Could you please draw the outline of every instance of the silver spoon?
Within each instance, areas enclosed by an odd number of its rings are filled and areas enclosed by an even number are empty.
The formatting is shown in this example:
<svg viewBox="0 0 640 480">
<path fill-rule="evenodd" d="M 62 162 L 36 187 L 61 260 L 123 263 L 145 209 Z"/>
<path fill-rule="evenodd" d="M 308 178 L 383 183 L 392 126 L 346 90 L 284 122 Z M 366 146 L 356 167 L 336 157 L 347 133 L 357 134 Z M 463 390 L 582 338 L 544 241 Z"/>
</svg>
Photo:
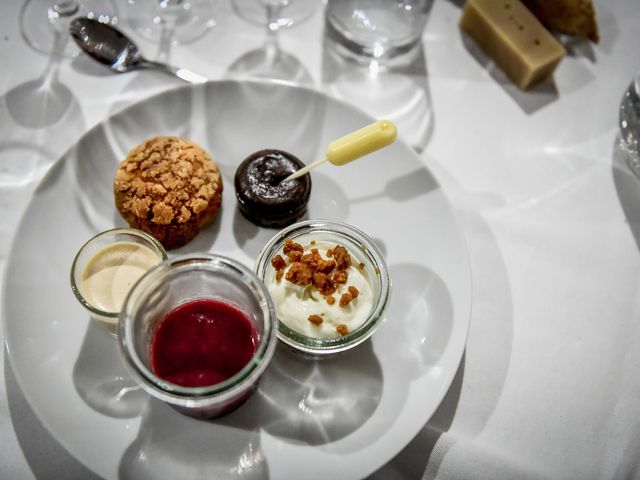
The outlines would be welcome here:
<svg viewBox="0 0 640 480">
<path fill-rule="evenodd" d="M 202 83 L 208 81 L 206 77 L 182 68 L 177 68 L 167 64 L 148 60 L 140 52 L 135 44 L 119 30 L 109 25 L 87 18 L 75 18 L 70 24 L 69 30 L 72 37 L 78 46 L 86 53 L 99 62 L 105 65 L 115 72 L 122 73 L 135 70 L 152 69 L 170 74 L 190 83 Z"/>
</svg>

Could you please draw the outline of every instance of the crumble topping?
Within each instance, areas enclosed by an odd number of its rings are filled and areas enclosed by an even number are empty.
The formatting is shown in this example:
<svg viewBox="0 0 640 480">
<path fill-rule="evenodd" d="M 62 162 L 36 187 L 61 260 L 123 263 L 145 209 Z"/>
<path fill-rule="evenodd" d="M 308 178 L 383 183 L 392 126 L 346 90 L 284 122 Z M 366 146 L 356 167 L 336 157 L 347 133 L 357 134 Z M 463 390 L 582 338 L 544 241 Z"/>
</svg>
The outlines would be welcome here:
<svg viewBox="0 0 640 480">
<path fill-rule="evenodd" d="M 152 138 L 130 151 L 126 159 L 121 162 L 115 178 L 114 191 L 122 197 L 122 211 L 133 213 L 136 217 L 149 220 L 158 225 L 180 224 L 185 223 L 205 210 L 214 196 L 222 190 L 222 180 L 219 171 L 208 154 L 201 148 L 193 143 L 177 137 L 160 136 Z"/>
<path fill-rule="evenodd" d="M 300 286 L 311 287 L 320 293 L 329 305 L 335 304 L 337 300 L 334 295 L 341 284 L 348 284 L 348 270 L 352 264 L 351 256 L 345 246 L 337 245 L 327 250 L 326 254 L 328 258 L 324 258 L 316 247 L 306 252 L 303 246 L 290 239 L 286 239 L 283 249 L 286 259 L 281 255 L 275 255 L 270 262 L 276 272 L 275 278 L 277 282 L 281 282 L 283 278 L 287 281 Z M 345 309 L 360 293 L 355 286 L 350 285 L 340 297 L 337 304 Z M 313 314 L 308 316 L 308 321 L 317 327 L 323 323 L 323 318 L 319 315 Z M 346 335 L 349 331 L 345 324 L 339 324 L 336 331 L 342 335 Z M 316 244 L 315 240 L 310 242 L 312 247 Z"/>
</svg>

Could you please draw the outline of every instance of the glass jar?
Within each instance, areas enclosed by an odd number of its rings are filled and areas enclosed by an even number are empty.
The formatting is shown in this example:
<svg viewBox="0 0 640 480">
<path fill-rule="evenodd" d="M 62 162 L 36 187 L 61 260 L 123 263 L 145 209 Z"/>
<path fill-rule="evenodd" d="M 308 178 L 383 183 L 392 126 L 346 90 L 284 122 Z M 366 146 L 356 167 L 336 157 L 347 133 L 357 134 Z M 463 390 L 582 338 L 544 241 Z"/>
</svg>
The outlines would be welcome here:
<svg viewBox="0 0 640 480">
<path fill-rule="evenodd" d="M 212 418 L 228 413 L 240 406 L 254 391 L 261 376 L 272 357 L 276 342 L 276 317 L 272 302 L 264 285 L 249 268 L 230 258 L 208 254 L 193 254 L 180 256 L 162 263 L 145 274 L 131 291 L 122 308 L 119 324 L 119 345 L 125 361 L 135 380 L 152 396 L 168 404 L 184 414 L 199 418 Z M 151 348 L 155 333 L 170 312 L 182 305 L 198 300 L 211 300 L 227 304 L 243 312 L 255 329 L 256 337 L 255 353 L 241 370 L 221 382 L 206 386 L 188 387 L 178 385 L 156 375 L 152 363 Z"/>
<path fill-rule="evenodd" d="M 148 268 L 167 259 L 167 253 L 161 244 L 152 236 L 145 232 L 131 228 L 116 228 L 99 233 L 87 241 L 78 251 L 71 266 L 70 279 L 71 288 L 78 302 L 90 313 L 91 317 L 107 330 L 111 335 L 116 336 L 118 318 L 122 302 L 129 288 L 144 272 Z M 96 293 L 96 285 L 92 285 L 88 289 L 88 268 L 91 264 L 94 270 L 102 270 L 105 275 L 98 279 L 106 293 L 112 294 L 117 291 L 118 298 L 109 298 L 110 309 L 103 302 L 99 302 L 88 293 Z M 114 251 L 120 245 L 124 246 L 128 250 Z M 119 273 L 115 270 L 122 267 L 126 270 Z M 136 246 L 139 250 L 133 251 L 131 246 Z"/>
<path fill-rule="evenodd" d="M 291 225 L 274 236 L 265 246 L 259 256 L 255 271 L 270 291 L 277 285 L 276 270 L 272 264 L 273 258 L 277 255 L 284 257 L 283 248 L 288 239 L 301 245 L 325 244 L 345 246 L 352 258 L 352 263 L 358 267 L 369 281 L 371 292 L 371 305 L 366 313 L 366 318 L 361 325 L 345 333 L 326 338 L 319 338 L 301 332 L 287 325 L 286 321 L 279 317 L 278 328 L 278 338 L 284 343 L 297 351 L 318 357 L 344 352 L 361 344 L 371 336 L 384 318 L 384 312 L 389 301 L 391 293 L 391 281 L 386 263 L 380 250 L 369 236 L 357 228 L 346 223 L 322 220 L 307 220 Z M 281 306 L 274 300 L 277 315 L 282 316 Z M 318 302 L 327 301 L 318 294 Z M 280 282 L 288 281 L 283 278 Z"/>
</svg>

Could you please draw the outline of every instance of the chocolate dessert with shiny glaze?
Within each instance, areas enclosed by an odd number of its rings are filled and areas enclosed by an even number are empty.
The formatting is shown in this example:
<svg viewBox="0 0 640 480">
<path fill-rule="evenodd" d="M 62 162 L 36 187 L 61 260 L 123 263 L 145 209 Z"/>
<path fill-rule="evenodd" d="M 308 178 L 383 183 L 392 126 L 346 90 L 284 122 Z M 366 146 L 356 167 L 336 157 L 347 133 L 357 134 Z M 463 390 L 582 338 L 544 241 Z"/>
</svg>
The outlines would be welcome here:
<svg viewBox="0 0 640 480">
<path fill-rule="evenodd" d="M 304 215 L 311 191 L 311 179 L 309 173 L 293 180 L 281 181 L 286 177 L 305 166 L 297 157 L 285 151 L 272 149 L 266 149 L 254 153 L 245 159 L 236 170 L 234 183 L 240 211 L 248 219 L 256 225 L 273 228 L 281 228 L 294 222 Z"/>
</svg>

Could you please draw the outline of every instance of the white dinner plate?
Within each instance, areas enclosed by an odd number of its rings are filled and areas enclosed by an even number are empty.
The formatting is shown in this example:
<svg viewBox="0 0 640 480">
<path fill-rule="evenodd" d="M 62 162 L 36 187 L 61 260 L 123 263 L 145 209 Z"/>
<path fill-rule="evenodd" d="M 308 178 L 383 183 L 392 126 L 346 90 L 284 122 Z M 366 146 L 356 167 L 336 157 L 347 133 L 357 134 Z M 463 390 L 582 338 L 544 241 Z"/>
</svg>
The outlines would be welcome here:
<svg viewBox="0 0 640 480">
<path fill-rule="evenodd" d="M 383 323 L 372 339 L 344 356 L 316 362 L 278 349 L 261 382 L 259 390 L 238 411 L 215 421 L 200 421 L 183 416 L 135 388 L 122 363 L 114 339 L 92 322 L 75 300 L 69 286 L 69 270 L 77 249 L 96 232 L 125 224 L 114 207 L 112 184 L 117 165 L 130 149 L 150 136 L 172 134 L 192 140 L 210 152 L 222 171 L 224 184 L 223 206 L 219 217 L 179 252 L 210 251 L 231 256 L 252 267 L 261 248 L 275 232 L 249 224 L 237 210 L 233 184 L 234 169 L 249 153 L 266 148 L 279 148 L 294 153 L 307 164 L 321 157 L 328 142 L 373 121 L 370 117 L 348 105 L 311 90 L 271 83 L 220 81 L 166 92 L 130 107 L 92 129 L 62 157 L 39 186 L 19 226 L 4 276 L 3 318 L 9 358 L 21 388 L 37 415 L 60 443 L 83 464 L 104 478 L 363 478 L 393 458 L 429 420 L 451 384 L 463 353 L 470 319 L 471 281 L 466 247 L 443 190 L 420 158 L 401 141 L 366 158 L 342 167 L 324 165 L 312 173 L 313 188 L 306 218 L 325 218 L 352 223 L 372 236 L 386 256 L 392 279 L 392 298 Z"/>
</svg>

